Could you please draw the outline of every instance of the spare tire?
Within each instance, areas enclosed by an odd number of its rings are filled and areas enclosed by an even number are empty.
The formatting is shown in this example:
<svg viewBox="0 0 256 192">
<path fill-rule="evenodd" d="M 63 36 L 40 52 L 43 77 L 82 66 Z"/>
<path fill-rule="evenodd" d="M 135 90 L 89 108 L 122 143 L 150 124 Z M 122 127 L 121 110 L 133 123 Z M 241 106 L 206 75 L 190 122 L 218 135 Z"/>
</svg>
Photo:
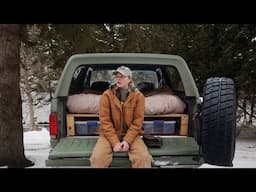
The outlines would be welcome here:
<svg viewBox="0 0 256 192">
<path fill-rule="evenodd" d="M 202 154 L 205 162 L 210 164 L 222 166 L 233 166 L 232 162 L 234 157 L 235 150 L 236 118 L 236 99 L 234 83 L 232 79 L 228 78 L 220 78 L 217 77 L 213 78 L 209 78 L 205 84 L 204 88 L 202 110 L 202 124 L 200 133 L 201 139 Z"/>
</svg>

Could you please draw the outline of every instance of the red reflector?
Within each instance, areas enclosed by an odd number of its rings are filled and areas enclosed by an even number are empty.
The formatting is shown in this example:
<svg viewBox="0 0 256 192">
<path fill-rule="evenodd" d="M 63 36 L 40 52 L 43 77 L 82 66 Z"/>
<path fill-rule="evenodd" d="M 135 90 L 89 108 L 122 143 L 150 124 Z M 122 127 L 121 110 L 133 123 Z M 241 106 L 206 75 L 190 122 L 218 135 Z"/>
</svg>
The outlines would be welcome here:
<svg viewBox="0 0 256 192">
<path fill-rule="evenodd" d="M 50 131 L 49 131 L 51 136 L 54 135 L 56 136 L 57 134 L 58 129 L 57 122 L 57 114 L 55 113 L 50 113 L 49 117 Z"/>
</svg>

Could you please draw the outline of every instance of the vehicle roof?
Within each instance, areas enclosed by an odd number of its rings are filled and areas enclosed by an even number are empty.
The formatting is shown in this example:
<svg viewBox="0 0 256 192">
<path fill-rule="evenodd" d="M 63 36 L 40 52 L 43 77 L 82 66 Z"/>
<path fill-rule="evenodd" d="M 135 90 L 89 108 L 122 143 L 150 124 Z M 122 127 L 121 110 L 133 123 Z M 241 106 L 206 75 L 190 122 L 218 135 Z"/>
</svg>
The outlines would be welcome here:
<svg viewBox="0 0 256 192">
<path fill-rule="evenodd" d="M 193 78 L 191 73 L 185 61 L 182 57 L 175 55 L 164 54 L 148 53 L 88 53 L 84 54 L 76 54 L 70 57 L 65 66 L 55 93 L 54 97 L 63 96 L 68 96 L 68 89 L 66 85 L 70 85 L 71 81 L 73 75 L 75 70 L 81 65 L 88 65 L 109 64 L 132 65 L 164 65 L 173 66 L 177 69 L 180 74 L 181 79 L 187 96 L 194 96 L 199 97 L 199 94 Z"/>
</svg>

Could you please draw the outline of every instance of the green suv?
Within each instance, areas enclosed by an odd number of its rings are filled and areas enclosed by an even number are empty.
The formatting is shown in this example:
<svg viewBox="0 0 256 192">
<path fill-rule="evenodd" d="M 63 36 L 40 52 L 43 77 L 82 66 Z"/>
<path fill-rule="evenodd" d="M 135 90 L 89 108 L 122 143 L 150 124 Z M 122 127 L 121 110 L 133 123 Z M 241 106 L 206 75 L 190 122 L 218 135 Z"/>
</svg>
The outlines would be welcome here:
<svg viewBox="0 0 256 192">
<path fill-rule="evenodd" d="M 49 128 L 51 147 L 46 165 L 55 167 L 60 166 L 90 166 L 89 159 L 98 137 L 97 130 L 100 124 L 97 105 L 101 95 L 114 81 L 112 73 L 116 68 L 123 65 L 128 67 L 132 70 L 134 83 L 145 96 L 145 113 L 143 126 L 144 132 L 143 138 L 153 158 L 152 167 L 197 167 L 204 163 L 222 166 L 232 166 L 235 151 L 236 107 L 235 87 L 232 79 L 223 77 L 215 77 L 207 79 L 201 98 L 194 80 L 186 63 L 180 56 L 163 54 L 131 53 L 96 53 L 94 54 L 79 54 L 71 56 L 67 62 L 59 81 L 51 105 L 51 109 L 49 117 Z M 131 167 L 127 153 L 113 153 L 113 160 L 110 167 Z M 168 96 L 173 96 L 184 104 L 182 110 L 170 109 L 176 106 L 172 103 L 162 104 L 169 101 Z M 154 96 L 159 99 L 154 101 Z M 90 108 L 93 103 L 94 107 Z"/>
</svg>

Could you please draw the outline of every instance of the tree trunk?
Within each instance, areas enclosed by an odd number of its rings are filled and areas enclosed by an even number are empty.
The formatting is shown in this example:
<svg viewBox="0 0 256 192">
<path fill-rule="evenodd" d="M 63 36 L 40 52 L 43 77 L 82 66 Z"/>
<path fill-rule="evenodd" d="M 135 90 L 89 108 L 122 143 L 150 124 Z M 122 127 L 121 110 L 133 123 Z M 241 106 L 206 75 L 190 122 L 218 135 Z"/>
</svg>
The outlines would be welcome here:
<svg viewBox="0 0 256 192">
<path fill-rule="evenodd" d="M 20 84 L 20 42 L 21 44 L 20 35 L 20 25 L 14 24 L 1 24 L 0 27 L 0 165 L 6 165 L 9 167 L 24 167 L 34 165 L 31 161 L 27 160 L 24 153 L 23 135 L 22 118 L 22 108 L 21 103 Z"/>
<path fill-rule="evenodd" d="M 34 114 L 33 103 L 33 99 L 31 93 L 32 92 L 26 92 L 28 98 L 29 114 L 29 128 L 31 131 L 38 130 L 38 129 L 35 123 Z"/>
<path fill-rule="evenodd" d="M 30 86 L 29 83 L 29 78 L 27 62 L 25 61 L 22 66 L 22 67 L 24 71 L 24 75 L 23 79 L 24 77 L 25 92 L 28 99 L 29 116 L 29 130 L 34 131 L 32 130 L 37 130 L 37 128 L 35 124 L 34 117 L 33 100 L 33 98 L 31 94 L 32 91 Z"/>
<path fill-rule="evenodd" d="M 255 94 L 252 94 L 251 99 L 251 107 L 250 111 L 249 124 L 252 124 L 253 114 L 254 114 L 255 100 Z"/>
<path fill-rule="evenodd" d="M 244 115 L 244 120 L 247 121 L 247 97 L 244 97 L 243 99 L 243 103 L 242 108 Z"/>
<path fill-rule="evenodd" d="M 50 97 L 50 103 L 52 100 L 52 96 L 53 98 L 52 93 L 51 80 L 49 80 L 48 85 L 48 90 Z"/>
</svg>

